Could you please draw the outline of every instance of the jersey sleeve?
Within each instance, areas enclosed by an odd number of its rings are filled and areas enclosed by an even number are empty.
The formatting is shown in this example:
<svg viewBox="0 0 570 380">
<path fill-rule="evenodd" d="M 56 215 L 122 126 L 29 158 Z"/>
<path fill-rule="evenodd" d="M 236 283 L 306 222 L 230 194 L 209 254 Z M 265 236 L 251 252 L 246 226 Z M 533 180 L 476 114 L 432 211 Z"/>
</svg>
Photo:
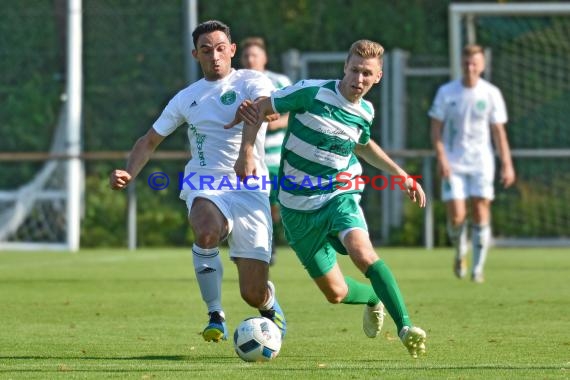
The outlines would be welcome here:
<svg viewBox="0 0 570 380">
<path fill-rule="evenodd" d="M 167 136 L 174 132 L 177 128 L 185 122 L 184 118 L 179 110 L 180 94 L 178 94 L 173 98 L 172 98 L 164 109 L 159 117 L 153 125 L 154 130 L 162 136 Z"/>
<path fill-rule="evenodd" d="M 491 92 L 493 108 L 490 117 L 490 124 L 502 124 L 506 123 L 508 119 L 506 107 L 505 102 L 500 90 L 498 88 L 494 88 L 492 92 Z"/>
<path fill-rule="evenodd" d="M 305 85 L 305 81 L 301 81 L 296 84 L 274 92 L 271 96 L 272 106 L 275 111 L 281 114 L 289 112 L 302 112 L 310 108 L 319 89 L 319 87 Z"/>
<path fill-rule="evenodd" d="M 369 124 L 362 128 L 362 132 L 359 138 L 358 143 L 358 144 L 365 145 L 370 141 L 371 134 L 370 133 L 371 128 L 371 124 Z"/>
<path fill-rule="evenodd" d="M 279 75 L 278 78 L 278 80 L 276 84 L 276 87 L 279 89 L 292 85 L 292 83 L 288 76 L 283 75 Z"/>
<path fill-rule="evenodd" d="M 428 116 L 437 120 L 442 121 L 445 119 L 444 96 L 441 86 L 437 92 L 433 102 L 428 112 Z"/>
<path fill-rule="evenodd" d="M 251 71 L 253 72 L 249 73 L 253 76 L 247 80 L 247 85 L 248 95 L 250 98 L 250 100 L 255 100 L 261 97 L 269 97 L 274 90 L 275 92 L 275 87 L 269 78 L 263 74 Z"/>
</svg>

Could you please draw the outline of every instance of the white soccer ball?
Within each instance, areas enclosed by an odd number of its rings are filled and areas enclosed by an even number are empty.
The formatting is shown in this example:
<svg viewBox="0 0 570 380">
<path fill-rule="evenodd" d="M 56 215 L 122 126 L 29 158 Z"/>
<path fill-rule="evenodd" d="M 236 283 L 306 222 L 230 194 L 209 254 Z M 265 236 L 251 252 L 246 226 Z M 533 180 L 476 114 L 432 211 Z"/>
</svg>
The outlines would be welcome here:
<svg viewBox="0 0 570 380">
<path fill-rule="evenodd" d="M 250 362 L 269 361 L 276 357 L 280 350 L 282 342 L 281 337 L 281 331 L 274 322 L 267 318 L 259 316 L 245 319 L 236 329 L 233 336 L 235 350 L 239 357 L 245 361 Z"/>
</svg>

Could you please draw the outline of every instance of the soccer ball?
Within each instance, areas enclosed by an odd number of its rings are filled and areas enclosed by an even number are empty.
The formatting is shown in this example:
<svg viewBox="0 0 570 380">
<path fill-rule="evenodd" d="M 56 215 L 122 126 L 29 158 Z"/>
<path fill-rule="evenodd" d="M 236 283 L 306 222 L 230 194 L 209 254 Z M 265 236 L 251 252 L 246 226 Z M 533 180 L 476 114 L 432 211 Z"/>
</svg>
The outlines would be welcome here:
<svg viewBox="0 0 570 380">
<path fill-rule="evenodd" d="M 269 361 L 276 357 L 280 350 L 282 341 L 281 338 L 281 331 L 274 322 L 267 318 L 259 316 L 244 319 L 236 329 L 234 333 L 234 347 L 237 354 L 242 360 L 249 362 Z"/>
</svg>

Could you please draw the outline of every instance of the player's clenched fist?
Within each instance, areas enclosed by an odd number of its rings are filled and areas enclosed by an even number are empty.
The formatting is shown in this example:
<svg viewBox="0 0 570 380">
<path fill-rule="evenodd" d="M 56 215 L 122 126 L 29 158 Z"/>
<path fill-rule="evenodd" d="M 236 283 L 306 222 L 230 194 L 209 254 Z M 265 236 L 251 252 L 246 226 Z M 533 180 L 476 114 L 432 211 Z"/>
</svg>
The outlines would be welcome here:
<svg viewBox="0 0 570 380">
<path fill-rule="evenodd" d="M 111 171 L 109 182 L 110 180 L 110 185 L 111 189 L 115 190 L 119 190 L 124 189 L 128 185 L 132 178 L 130 174 L 126 171 L 117 169 L 112 172 Z"/>
</svg>

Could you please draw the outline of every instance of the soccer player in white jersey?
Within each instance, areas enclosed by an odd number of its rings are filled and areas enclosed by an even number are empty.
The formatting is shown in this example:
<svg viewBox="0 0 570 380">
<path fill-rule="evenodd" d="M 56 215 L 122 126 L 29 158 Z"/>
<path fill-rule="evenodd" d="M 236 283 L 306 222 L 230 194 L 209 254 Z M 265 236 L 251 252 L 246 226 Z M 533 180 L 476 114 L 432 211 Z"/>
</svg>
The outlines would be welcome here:
<svg viewBox="0 0 570 380">
<path fill-rule="evenodd" d="M 266 69 L 267 61 L 267 54 L 264 40 L 260 37 L 249 37 L 240 42 L 241 56 L 241 63 L 244 68 L 263 72 L 272 82 L 276 89 L 280 89 L 288 86 L 292 84 L 290 79 L 286 76 Z M 268 123 L 265 141 L 265 162 L 268 168 L 269 177 L 272 178 L 278 176 L 282 145 L 285 135 L 288 119 L 288 114 L 283 114 L 278 119 Z M 273 226 L 273 239 L 271 264 L 275 263 L 276 251 L 276 243 L 281 230 L 281 220 L 277 198 L 277 186 L 272 186 L 270 192 L 270 201 Z"/>
<path fill-rule="evenodd" d="M 187 202 L 189 222 L 196 238 L 192 248 L 194 269 L 202 297 L 207 306 L 210 321 L 202 333 L 204 340 L 216 342 L 227 338 L 227 329 L 221 299 L 221 289 L 223 269 L 218 246 L 224 239 L 228 239 L 231 258 L 237 266 L 241 297 L 251 306 L 259 309 L 261 315 L 272 319 L 285 335 L 286 325 L 284 315 L 276 299 L 274 286 L 268 279 L 271 238 L 270 210 L 267 190 L 251 181 L 241 186 L 233 168 L 241 146 L 243 124 L 231 130 L 223 129 L 224 125 L 232 120 L 239 105 L 246 100 L 253 101 L 270 95 L 274 88 L 266 76 L 254 70 L 236 70 L 231 67 L 231 60 L 237 49 L 231 39 L 229 26 L 215 20 L 199 24 L 192 33 L 195 49 L 191 52 L 201 66 L 204 77 L 181 91 L 170 101 L 152 127 L 134 145 L 125 170 L 116 170 L 111 173 L 110 183 L 113 189 L 123 189 L 140 171 L 159 144 L 178 127 L 187 122 L 192 157 L 186 166 L 180 197 Z M 264 126 L 253 145 L 247 147 L 254 160 L 258 176 L 267 175 L 263 150 Z"/>
<path fill-rule="evenodd" d="M 382 78 L 383 48 L 379 43 L 367 40 L 358 40 L 351 46 L 344 68 L 343 80 L 305 80 L 276 92 L 252 106 L 245 104 L 241 106 L 234 122 L 245 119 L 248 140 L 244 139 L 244 144 L 253 145 L 255 134 L 248 131 L 261 125 L 264 115 L 289 112 L 289 122 L 281 160 L 279 190 L 278 196 L 287 239 L 310 276 L 330 303 L 364 304 L 363 329 L 367 337 L 376 337 L 382 327 L 384 305 L 396 325 L 398 335 L 413 358 L 425 352 L 426 333 L 420 328 L 413 325 L 395 278 L 385 262 L 379 258 L 370 240 L 365 219 L 359 203 L 363 187 L 359 177 L 362 171 L 357 155 L 375 167 L 405 180 L 405 190 L 413 201 L 425 208 L 426 199 L 422 188 L 369 137 L 374 115 L 373 105 L 362 98 Z M 336 258 L 336 252 L 348 255 L 359 270 L 371 281 L 369 285 L 342 274 Z M 237 173 L 242 176 L 251 171 L 252 158 L 243 152 L 235 165 Z"/>
<path fill-rule="evenodd" d="M 494 196 L 495 159 L 491 139 L 498 150 L 501 163 L 501 182 L 506 189 L 516 181 L 505 126 L 508 118 L 505 103 L 499 88 L 480 77 L 485 68 L 485 60 L 483 48 L 478 45 L 466 45 L 462 52 L 462 78 L 442 85 L 438 90 L 428 114 L 431 118 L 432 140 L 436 152 L 438 172 L 442 179 L 442 199 L 446 203 L 448 234 L 455 248 L 455 256 L 453 266 L 455 275 L 459 278 L 464 278 L 467 273 L 467 200 L 471 200 L 473 258 L 471 274 L 473 282 L 480 283 L 484 281 L 484 268 L 491 237 L 490 216 L 490 206 Z"/>
</svg>

